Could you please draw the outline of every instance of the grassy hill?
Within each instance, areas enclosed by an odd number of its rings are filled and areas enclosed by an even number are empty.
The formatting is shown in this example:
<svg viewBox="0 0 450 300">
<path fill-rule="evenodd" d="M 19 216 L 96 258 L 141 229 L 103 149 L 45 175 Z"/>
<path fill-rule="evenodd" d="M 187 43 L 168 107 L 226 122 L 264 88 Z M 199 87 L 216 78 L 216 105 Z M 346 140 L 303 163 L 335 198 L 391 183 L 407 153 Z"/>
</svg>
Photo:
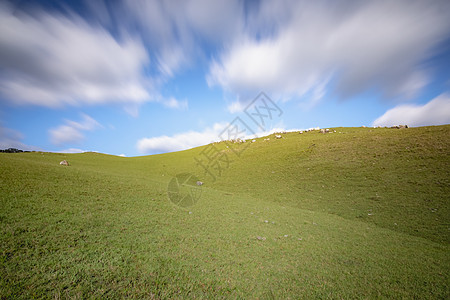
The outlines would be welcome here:
<svg viewBox="0 0 450 300">
<path fill-rule="evenodd" d="M 142 157 L 126 158 L 94 153 L 72 154 L 38 153 L 0 153 L 0 298 L 93 298 L 116 297 L 147 298 L 376 298 L 449 298 L 450 260 L 450 125 L 404 129 L 366 128 L 333 128 L 337 132 L 322 134 L 316 132 L 283 134 L 283 139 L 257 139 L 255 143 L 228 145 L 242 151 L 238 158 L 225 142 L 214 145 L 231 162 L 214 181 L 195 161 L 208 146 L 175 153 Z M 184 209 L 168 201 L 167 186 L 172 177 L 185 172 L 195 174 L 204 184 L 197 205 Z M 72 166 L 66 167 L 58 165 L 65 158 Z"/>
</svg>

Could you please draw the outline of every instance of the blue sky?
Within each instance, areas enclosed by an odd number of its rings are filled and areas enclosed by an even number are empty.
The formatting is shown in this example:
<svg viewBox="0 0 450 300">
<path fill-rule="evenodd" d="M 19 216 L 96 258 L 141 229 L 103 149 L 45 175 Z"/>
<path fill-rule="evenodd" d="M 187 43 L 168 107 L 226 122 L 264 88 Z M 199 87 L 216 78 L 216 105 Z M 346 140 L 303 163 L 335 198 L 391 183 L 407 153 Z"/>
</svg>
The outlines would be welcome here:
<svg viewBox="0 0 450 300">
<path fill-rule="evenodd" d="M 402 124 L 413 126 L 450 124 L 450 1 L 383 0 L 371 1 L 211 1 L 203 0 L 181 1 L 100 1 L 0 1 L 0 148 L 14 147 L 26 150 L 40 150 L 60 152 L 96 151 L 117 155 L 135 156 L 182 150 L 218 140 L 220 134 L 235 118 L 244 114 L 244 108 L 263 91 L 284 113 L 272 121 L 258 136 L 271 131 L 344 126 L 370 126 Z"/>
</svg>

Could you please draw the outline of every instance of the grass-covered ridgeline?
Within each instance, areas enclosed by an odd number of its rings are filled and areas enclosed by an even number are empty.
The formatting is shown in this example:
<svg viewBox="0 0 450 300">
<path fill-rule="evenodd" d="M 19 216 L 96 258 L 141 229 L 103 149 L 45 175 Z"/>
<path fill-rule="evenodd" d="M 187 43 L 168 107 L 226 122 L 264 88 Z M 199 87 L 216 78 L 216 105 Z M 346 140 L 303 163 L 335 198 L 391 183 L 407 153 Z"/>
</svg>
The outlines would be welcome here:
<svg viewBox="0 0 450 300">
<path fill-rule="evenodd" d="M 214 145 L 233 161 L 214 182 L 194 160 L 205 147 L 169 154 L 129 158 L 94 153 L 72 154 L 40 153 L 0 153 L 0 298 L 192 298 L 419 298 L 450 298 L 450 125 L 404 129 L 370 128 L 333 128 L 334 133 L 322 134 L 315 131 L 302 134 L 286 132 L 281 139 L 257 139 L 255 143 L 233 146 L 246 148 L 238 159 L 224 142 Z M 194 174 L 204 182 L 201 197 L 195 206 L 185 209 L 173 205 L 167 198 L 167 186 L 172 177 L 185 171 Z M 58 165 L 63 158 L 70 162 L 69 168 Z"/>
</svg>

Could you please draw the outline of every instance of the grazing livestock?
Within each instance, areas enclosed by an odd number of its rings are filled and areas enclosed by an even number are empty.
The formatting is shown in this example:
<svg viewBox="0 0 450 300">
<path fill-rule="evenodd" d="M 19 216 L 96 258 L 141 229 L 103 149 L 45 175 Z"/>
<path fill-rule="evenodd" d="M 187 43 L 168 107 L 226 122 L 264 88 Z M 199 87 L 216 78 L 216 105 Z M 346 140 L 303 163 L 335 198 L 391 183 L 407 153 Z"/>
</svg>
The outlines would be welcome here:
<svg viewBox="0 0 450 300">
<path fill-rule="evenodd" d="M 60 162 L 60 165 L 69 166 L 69 165 L 68 161 L 64 160 Z"/>
<path fill-rule="evenodd" d="M 409 128 L 409 126 L 407 125 L 394 125 L 396 126 L 392 126 L 391 128 L 396 129 L 402 129 Z"/>
</svg>

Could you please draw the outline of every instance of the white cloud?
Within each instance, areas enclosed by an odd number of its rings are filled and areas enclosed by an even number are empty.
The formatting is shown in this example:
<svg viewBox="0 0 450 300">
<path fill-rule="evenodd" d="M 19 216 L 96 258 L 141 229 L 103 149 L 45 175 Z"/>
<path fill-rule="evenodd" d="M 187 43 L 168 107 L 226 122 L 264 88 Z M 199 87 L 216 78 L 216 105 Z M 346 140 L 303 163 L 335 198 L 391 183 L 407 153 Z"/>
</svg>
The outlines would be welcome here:
<svg viewBox="0 0 450 300">
<path fill-rule="evenodd" d="M 67 144 L 80 143 L 84 138 L 83 131 L 90 131 L 102 127 L 96 120 L 86 114 L 82 114 L 82 120 L 79 122 L 68 120 L 65 121 L 65 124 L 53 129 L 49 129 L 50 138 L 51 142 L 56 145 L 62 145 Z"/>
<path fill-rule="evenodd" d="M 69 148 L 67 149 L 62 150 L 58 151 L 55 151 L 55 153 L 80 153 L 89 152 L 89 151 L 76 148 Z"/>
<path fill-rule="evenodd" d="M 236 113 L 241 112 L 247 107 L 244 105 L 239 101 L 234 101 L 230 105 L 229 104 L 227 108 L 230 113 Z"/>
<path fill-rule="evenodd" d="M 119 40 L 102 27 L 90 24 L 74 14 L 68 16 L 38 11 L 31 15 L 23 12 L 15 12 L 4 3 L 0 7 L 0 64 L 2 71 L 0 78 L 0 92 L 4 98 L 16 104 L 31 104 L 50 107 L 57 107 L 65 105 L 96 104 L 113 102 L 142 103 L 151 99 L 149 91 L 151 84 L 143 75 L 143 67 L 149 64 L 149 57 L 141 41 L 134 36 L 123 34 Z"/>
<path fill-rule="evenodd" d="M 184 67 L 192 66 L 198 59 L 207 60 L 212 57 L 207 80 L 210 85 L 219 85 L 241 103 L 264 90 L 275 99 L 282 98 L 303 97 L 311 100 L 311 106 L 319 102 L 332 88 L 345 98 L 378 86 L 386 97 L 412 98 L 426 86 L 432 74 L 421 63 L 432 55 L 432 48 L 449 36 L 449 1 L 397 0 L 352 1 L 342 0 L 332 4 L 327 1 L 266 0 L 250 2 L 236 0 L 224 1 L 192 0 L 182 1 L 155 1 L 135 0 L 111 4 L 86 2 L 85 11 L 81 17 L 69 9 L 62 13 L 31 9 L 27 13 L 19 8 L 15 11 L 5 4 L 0 4 L 0 93 L 2 98 L 17 104 L 32 104 L 50 107 L 121 102 L 130 114 L 137 116 L 140 105 L 147 101 L 156 101 L 168 107 L 178 109 L 187 107 L 186 100 L 180 101 L 169 97 L 164 101 L 158 101 L 160 88 Z M 239 111 L 239 106 L 233 102 L 228 110 Z"/>
<path fill-rule="evenodd" d="M 199 0 L 177 1 L 156 1 L 137 0 L 124 2 L 123 7 L 119 12 L 121 18 L 125 16 L 126 27 L 133 28 L 139 28 L 145 41 L 155 52 L 154 56 L 156 65 L 163 77 L 171 77 L 183 67 L 193 62 L 198 55 L 204 55 L 200 45 L 205 41 L 217 45 L 225 43 L 242 30 L 245 23 L 244 16 L 244 8 L 241 1 L 237 0 L 219 1 Z"/>
<path fill-rule="evenodd" d="M 219 140 L 219 134 L 223 131 L 227 124 L 225 123 L 217 123 L 211 128 L 206 128 L 203 132 L 190 131 L 173 135 L 174 136 L 164 136 L 140 139 L 137 143 L 137 148 L 140 153 L 151 154 L 178 151 L 184 150 L 207 144 Z"/>
<path fill-rule="evenodd" d="M 188 108 L 188 102 L 186 99 L 182 100 L 177 100 L 176 98 L 172 97 L 166 98 L 162 96 L 159 94 L 154 94 L 153 99 L 155 102 L 160 103 L 164 106 L 171 109 L 176 109 L 183 110 Z M 138 104 L 129 103 L 124 106 L 124 111 L 136 119 L 139 115 L 139 111 L 140 105 Z"/>
<path fill-rule="evenodd" d="M 209 127 L 202 131 L 190 131 L 177 134 L 170 136 L 163 136 L 139 139 L 136 145 L 139 152 L 143 154 L 154 154 L 178 151 L 189 149 L 225 139 L 228 139 L 226 128 L 231 124 L 229 123 L 216 123 L 211 127 Z M 281 122 L 274 127 L 263 132 L 260 131 L 254 134 L 250 134 L 239 137 L 246 139 L 253 139 L 251 138 L 266 136 L 278 132 L 285 131 Z"/>
<path fill-rule="evenodd" d="M 447 94 L 443 94 L 430 101 L 426 104 L 421 106 L 419 105 L 400 105 L 389 110 L 373 122 L 373 126 L 392 126 L 402 124 L 406 124 L 410 126 L 418 126 L 437 125 L 450 124 L 450 96 Z"/>
<path fill-rule="evenodd" d="M 38 147 L 27 145 L 22 142 L 24 138 L 23 134 L 19 131 L 8 128 L 1 126 L 0 127 L 0 149 L 16 148 L 17 149 L 31 151 L 41 151 L 42 149 Z"/>
<path fill-rule="evenodd" d="M 178 100 L 173 97 L 169 97 L 171 98 L 161 100 L 163 101 L 161 102 L 167 107 L 175 109 L 185 109 L 188 107 L 188 103 L 187 100 Z"/>
<path fill-rule="evenodd" d="M 373 88 L 379 88 L 386 98 L 403 98 L 414 97 L 428 82 L 427 72 L 419 65 L 431 55 L 433 48 L 449 36 L 450 16 L 449 2 L 441 1 L 368 1 L 360 2 L 342 1 L 338 4 L 331 4 L 327 1 L 285 1 L 281 4 L 277 1 L 262 1 L 258 10 L 249 12 L 246 36 L 238 35 L 232 45 L 224 50 L 210 65 L 210 71 L 207 77 L 209 85 L 219 85 L 226 91 L 237 95 L 238 99 L 249 99 L 262 90 L 277 98 L 306 97 L 318 102 L 332 86 L 337 94 L 344 98 L 350 97 Z"/>
</svg>

